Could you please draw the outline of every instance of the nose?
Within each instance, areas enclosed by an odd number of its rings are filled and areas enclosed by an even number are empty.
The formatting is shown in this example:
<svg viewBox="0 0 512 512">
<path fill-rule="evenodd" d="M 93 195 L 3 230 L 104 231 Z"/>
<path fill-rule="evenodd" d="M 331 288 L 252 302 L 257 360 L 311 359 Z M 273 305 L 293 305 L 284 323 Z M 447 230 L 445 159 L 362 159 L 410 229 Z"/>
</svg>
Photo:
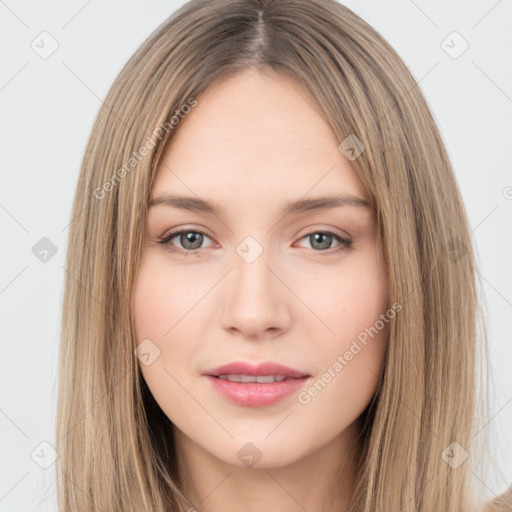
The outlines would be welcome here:
<svg viewBox="0 0 512 512">
<path fill-rule="evenodd" d="M 226 278 L 225 287 L 226 300 L 222 304 L 223 309 L 221 317 L 222 327 L 233 334 L 252 339 L 262 339 L 276 337 L 289 329 L 291 321 L 291 315 L 288 301 L 291 301 L 291 293 L 285 285 L 286 276 L 279 276 L 277 261 L 269 261 L 268 252 L 264 251 L 255 261 L 248 262 L 235 253 L 233 257 L 233 269 Z"/>
</svg>

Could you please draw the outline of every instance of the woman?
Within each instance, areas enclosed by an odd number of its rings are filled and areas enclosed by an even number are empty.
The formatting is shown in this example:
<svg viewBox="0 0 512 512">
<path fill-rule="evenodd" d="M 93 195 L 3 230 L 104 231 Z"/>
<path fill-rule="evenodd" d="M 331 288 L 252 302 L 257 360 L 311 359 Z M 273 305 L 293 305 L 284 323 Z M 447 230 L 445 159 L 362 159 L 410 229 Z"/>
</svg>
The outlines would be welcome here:
<svg viewBox="0 0 512 512">
<path fill-rule="evenodd" d="M 332 0 L 193 0 L 182 7 L 152 34 L 125 66 L 109 93 L 95 123 L 86 152 L 75 197 L 69 243 L 63 318 L 58 423 L 60 509 L 141 511 L 247 509 L 431 512 L 477 510 L 483 504 L 469 477 L 486 432 L 477 428 L 478 382 L 474 262 L 466 216 L 441 137 L 414 78 L 389 44 L 353 12 Z"/>
</svg>

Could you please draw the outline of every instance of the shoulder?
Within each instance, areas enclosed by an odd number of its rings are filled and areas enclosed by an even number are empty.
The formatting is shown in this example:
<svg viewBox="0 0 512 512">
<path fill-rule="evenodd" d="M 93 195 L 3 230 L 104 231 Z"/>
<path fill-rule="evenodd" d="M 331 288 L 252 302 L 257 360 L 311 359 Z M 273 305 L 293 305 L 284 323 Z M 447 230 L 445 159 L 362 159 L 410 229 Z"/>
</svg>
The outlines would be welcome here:
<svg viewBox="0 0 512 512">
<path fill-rule="evenodd" d="M 510 486 L 505 492 L 498 496 L 494 499 L 486 503 L 484 507 L 481 510 L 481 512 L 512 512 L 512 486 Z"/>
</svg>

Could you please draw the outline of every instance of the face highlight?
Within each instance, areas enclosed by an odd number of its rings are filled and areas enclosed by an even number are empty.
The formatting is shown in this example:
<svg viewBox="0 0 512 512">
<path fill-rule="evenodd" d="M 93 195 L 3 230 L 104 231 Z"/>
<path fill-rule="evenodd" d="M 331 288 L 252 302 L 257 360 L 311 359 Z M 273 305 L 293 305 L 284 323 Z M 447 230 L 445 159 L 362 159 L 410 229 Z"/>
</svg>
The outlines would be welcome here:
<svg viewBox="0 0 512 512">
<path fill-rule="evenodd" d="M 317 455 L 334 464 L 356 440 L 355 421 L 373 397 L 384 358 L 388 324 L 377 330 L 374 325 L 388 309 L 385 273 L 378 243 L 375 217 L 365 190 L 330 129 L 302 88 L 278 76 L 248 71 L 218 83 L 199 96 L 196 108 L 182 121 L 159 166 L 151 194 L 145 243 L 132 302 L 138 344 L 149 339 L 161 352 L 151 364 L 139 366 L 152 395 L 173 424 L 178 449 L 185 457 L 214 461 L 218 465 L 245 470 L 247 457 L 258 460 L 254 467 L 277 468 L 314 460 Z M 235 361 L 254 365 L 271 362 L 293 368 L 308 376 L 292 393 L 267 405 L 238 404 L 221 392 L 203 372 Z M 361 333 L 372 327 L 378 331 L 361 343 Z M 237 384 L 243 386 L 267 384 L 248 382 Z"/>
</svg>

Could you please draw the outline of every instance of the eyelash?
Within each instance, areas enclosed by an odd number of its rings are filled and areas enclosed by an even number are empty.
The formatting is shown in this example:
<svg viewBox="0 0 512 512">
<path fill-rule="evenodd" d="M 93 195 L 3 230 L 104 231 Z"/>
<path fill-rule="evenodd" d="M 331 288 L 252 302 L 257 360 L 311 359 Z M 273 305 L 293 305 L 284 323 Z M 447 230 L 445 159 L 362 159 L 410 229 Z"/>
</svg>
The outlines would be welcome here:
<svg viewBox="0 0 512 512">
<path fill-rule="evenodd" d="M 175 247 L 170 242 L 171 240 L 179 235 L 191 233 L 203 235 L 210 238 L 206 232 L 200 229 L 183 229 L 172 232 L 165 236 L 157 236 L 157 243 L 166 247 L 169 252 L 186 255 L 190 255 L 197 254 L 201 249 L 191 250 L 186 250 Z M 320 254 L 324 253 L 327 255 L 351 249 L 353 241 L 349 239 L 345 239 L 330 231 L 317 230 L 307 234 L 299 239 L 301 240 L 315 234 L 322 234 L 331 236 L 341 244 L 336 251 L 332 251 L 329 250 L 319 251 L 312 250 Z"/>
</svg>

